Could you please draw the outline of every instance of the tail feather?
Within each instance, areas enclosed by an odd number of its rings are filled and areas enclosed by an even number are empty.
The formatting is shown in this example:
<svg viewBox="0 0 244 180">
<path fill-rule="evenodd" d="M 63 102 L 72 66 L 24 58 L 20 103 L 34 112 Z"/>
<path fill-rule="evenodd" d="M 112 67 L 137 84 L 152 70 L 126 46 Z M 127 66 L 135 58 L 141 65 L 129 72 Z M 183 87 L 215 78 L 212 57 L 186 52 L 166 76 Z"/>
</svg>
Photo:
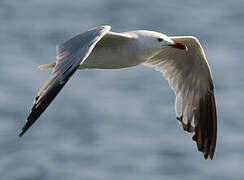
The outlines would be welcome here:
<svg viewBox="0 0 244 180">
<path fill-rule="evenodd" d="M 45 64 L 38 66 L 39 69 L 43 71 L 46 70 L 51 70 L 53 67 L 54 69 L 54 67 L 56 64 L 56 62 L 52 62 L 54 63 L 46 64 Z"/>
</svg>

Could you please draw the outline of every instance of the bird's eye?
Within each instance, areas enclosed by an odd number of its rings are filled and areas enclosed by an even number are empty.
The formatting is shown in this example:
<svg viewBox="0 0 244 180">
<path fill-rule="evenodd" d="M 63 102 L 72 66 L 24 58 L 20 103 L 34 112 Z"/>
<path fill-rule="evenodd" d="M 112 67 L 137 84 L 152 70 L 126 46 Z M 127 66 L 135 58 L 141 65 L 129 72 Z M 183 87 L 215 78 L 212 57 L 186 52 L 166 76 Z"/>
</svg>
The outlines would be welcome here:
<svg viewBox="0 0 244 180">
<path fill-rule="evenodd" d="M 158 38 L 156 39 L 160 42 L 163 41 L 163 38 Z"/>
</svg>

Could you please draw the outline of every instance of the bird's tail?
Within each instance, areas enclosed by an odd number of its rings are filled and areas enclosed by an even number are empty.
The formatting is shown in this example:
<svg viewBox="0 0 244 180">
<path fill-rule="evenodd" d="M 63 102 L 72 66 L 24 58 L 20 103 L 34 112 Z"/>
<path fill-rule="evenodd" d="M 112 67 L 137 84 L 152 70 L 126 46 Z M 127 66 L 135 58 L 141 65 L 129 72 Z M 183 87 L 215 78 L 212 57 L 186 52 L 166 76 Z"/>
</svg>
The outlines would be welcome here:
<svg viewBox="0 0 244 180">
<path fill-rule="evenodd" d="M 37 67 L 42 71 L 47 70 L 51 70 L 53 67 L 54 69 L 54 67 L 56 64 L 56 62 L 55 62 L 48 64 L 44 64 Z"/>
</svg>

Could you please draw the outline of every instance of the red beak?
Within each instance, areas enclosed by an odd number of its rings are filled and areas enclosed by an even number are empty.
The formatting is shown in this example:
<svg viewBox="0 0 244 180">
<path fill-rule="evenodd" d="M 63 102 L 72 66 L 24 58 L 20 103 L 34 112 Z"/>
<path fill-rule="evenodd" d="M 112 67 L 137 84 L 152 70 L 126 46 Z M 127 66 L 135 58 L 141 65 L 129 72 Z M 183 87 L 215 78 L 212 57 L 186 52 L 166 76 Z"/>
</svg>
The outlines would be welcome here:
<svg viewBox="0 0 244 180">
<path fill-rule="evenodd" d="M 171 47 L 180 49 L 188 51 L 186 50 L 188 50 L 187 46 L 181 43 L 177 42 L 174 41 L 175 44 L 173 45 L 171 45 Z"/>
</svg>

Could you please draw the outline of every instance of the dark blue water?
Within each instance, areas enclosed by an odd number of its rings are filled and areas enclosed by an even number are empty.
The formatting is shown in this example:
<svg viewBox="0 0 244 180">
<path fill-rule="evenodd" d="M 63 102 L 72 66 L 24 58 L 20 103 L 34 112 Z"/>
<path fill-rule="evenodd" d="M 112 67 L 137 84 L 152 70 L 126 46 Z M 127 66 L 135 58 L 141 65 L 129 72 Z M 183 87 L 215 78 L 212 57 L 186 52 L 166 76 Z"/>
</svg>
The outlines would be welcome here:
<svg viewBox="0 0 244 180">
<path fill-rule="evenodd" d="M 137 180 L 186 179 L 193 180 L 197 179 L 234 180 L 244 179 L 244 124 L 243 117 L 244 95 L 244 61 L 243 57 L 244 41 L 244 1 L 240 0 L 232 1 L 225 0 L 219 1 L 208 0 L 199 2 L 193 0 L 183 1 L 114 0 L 92 0 L 86 1 L 66 0 L 28 0 L 24 1 L 16 0 L 0 0 L 0 83 L 0 180 L 47 180 L 55 179 L 64 180 L 68 179 L 77 180 Z M 181 126 L 176 120 L 174 112 L 174 94 L 160 73 L 146 67 L 140 66 L 133 68 L 118 70 L 86 70 L 77 72 L 68 84 L 46 111 L 25 136 L 21 140 L 17 137 L 31 108 L 34 97 L 44 82 L 49 77 L 49 72 L 39 72 L 37 66 L 55 60 L 55 46 L 71 37 L 92 27 L 105 24 L 111 25 L 113 31 L 126 31 L 140 29 L 154 30 L 170 35 L 193 35 L 198 37 L 204 48 L 214 76 L 216 98 L 218 111 L 218 141 L 214 161 L 204 160 L 191 139 L 191 135 L 184 132 Z"/>
</svg>

